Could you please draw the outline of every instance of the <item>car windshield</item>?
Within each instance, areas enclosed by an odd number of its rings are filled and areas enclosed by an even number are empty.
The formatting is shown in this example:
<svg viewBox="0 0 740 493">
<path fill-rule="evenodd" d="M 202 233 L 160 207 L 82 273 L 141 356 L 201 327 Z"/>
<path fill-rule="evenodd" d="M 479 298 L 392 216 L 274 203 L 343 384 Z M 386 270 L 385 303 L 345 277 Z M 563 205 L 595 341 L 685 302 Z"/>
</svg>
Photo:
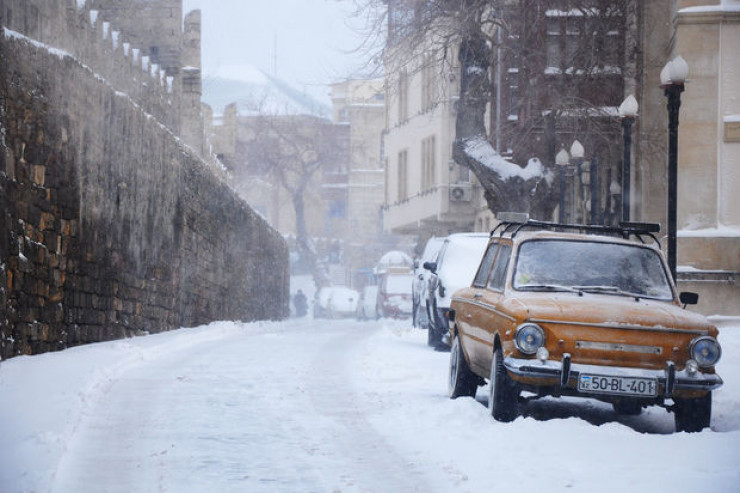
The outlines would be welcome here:
<svg viewBox="0 0 740 493">
<path fill-rule="evenodd" d="M 590 241 L 548 240 L 529 240 L 520 246 L 513 279 L 513 287 L 518 290 L 539 291 L 573 291 L 636 296 L 666 300 L 673 299 L 673 294 L 659 255 L 654 249 L 635 245 Z"/>
</svg>

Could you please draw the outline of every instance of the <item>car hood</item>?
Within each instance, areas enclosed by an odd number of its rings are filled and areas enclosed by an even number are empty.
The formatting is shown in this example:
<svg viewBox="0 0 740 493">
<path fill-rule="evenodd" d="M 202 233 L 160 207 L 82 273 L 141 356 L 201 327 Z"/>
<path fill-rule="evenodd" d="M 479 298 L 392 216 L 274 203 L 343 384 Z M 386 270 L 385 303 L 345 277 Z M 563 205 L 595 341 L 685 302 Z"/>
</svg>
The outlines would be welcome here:
<svg viewBox="0 0 740 493">
<path fill-rule="evenodd" d="M 677 329 L 691 331 L 699 331 L 716 336 L 716 329 L 704 316 L 685 310 L 671 302 L 642 299 L 637 300 L 633 297 L 618 296 L 584 293 L 581 297 L 576 293 L 525 293 L 511 298 L 505 303 L 512 312 L 519 312 L 519 319 L 525 318 L 534 321 L 608 326 L 615 327 L 631 327 L 663 329 Z"/>
</svg>

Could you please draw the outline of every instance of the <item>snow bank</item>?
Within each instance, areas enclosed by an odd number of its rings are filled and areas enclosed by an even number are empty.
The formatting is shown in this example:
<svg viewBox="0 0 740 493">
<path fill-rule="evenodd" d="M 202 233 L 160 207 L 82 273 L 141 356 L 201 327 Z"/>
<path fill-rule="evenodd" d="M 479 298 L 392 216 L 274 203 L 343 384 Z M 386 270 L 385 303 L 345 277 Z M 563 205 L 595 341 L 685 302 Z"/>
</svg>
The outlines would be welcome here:
<svg viewBox="0 0 740 493">
<path fill-rule="evenodd" d="M 155 359 L 207 341 L 225 337 L 240 330 L 240 325 L 231 323 L 215 323 L 207 326 L 136 338 L 81 346 L 54 353 L 32 356 L 20 356 L 0 363 L 0 477 L 0 491 L 7 492 L 34 491 L 47 491 L 53 482 L 56 468 L 79 424 L 91 411 L 108 386 L 121 374 L 150 359 Z M 264 324 L 252 324 L 254 330 Z"/>
<path fill-rule="evenodd" d="M 724 355 L 717 368 L 726 384 L 714 394 L 712 429 L 695 434 L 673 433 L 673 417 L 663 409 L 652 407 L 639 416 L 616 416 L 609 405 L 589 400 L 548 398 L 523 405 L 524 415 L 507 424 L 492 421 L 485 406 L 487 387 L 480 387 L 477 397 L 451 400 L 445 395 L 449 354 L 433 351 L 426 344 L 426 332 L 410 328 L 408 322 L 313 321 L 245 324 L 224 322 L 127 340 L 100 343 L 32 357 L 19 357 L 0 363 L 0 492 L 47 491 L 60 487 L 54 478 L 72 472 L 60 466 L 72 437 L 108 397 L 106 391 L 128 374 L 146 374 L 163 361 L 183 361 L 179 356 L 211 350 L 192 369 L 170 368 L 174 372 L 185 371 L 173 392 L 185 392 L 193 407 L 178 413 L 183 423 L 163 415 L 169 427 L 181 431 L 179 446 L 170 451 L 168 460 L 144 454 L 140 461 L 185 491 L 205 491 L 205 486 L 243 492 L 246 476 L 230 478 L 226 473 L 243 470 L 245 448 L 264 447 L 289 460 L 264 462 L 265 474 L 278 472 L 291 478 L 291 483 L 264 483 L 259 491 L 290 491 L 311 490 L 304 478 L 323 478 L 323 485 L 349 476 L 340 457 L 328 453 L 336 442 L 348 456 L 363 458 L 352 464 L 368 469 L 355 483 L 345 482 L 342 491 L 402 491 L 398 478 L 367 458 L 379 455 L 365 446 L 389 449 L 408 483 L 421 478 L 430 491 L 495 491 L 540 492 L 544 489 L 580 492 L 736 491 L 740 476 L 740 320 L 717 318 Z M 193 382 L 201 367 L 226 354 L 241 371 L 234 388 L 208 387 L 209 379 Z M 197 441 L 181 446 L 202 411 L 220 411 L 219 420 L 210 415 L 199 421 Z M 148 484 L 135 484 L 138 491 L 168 490 L 156 474 Z M 100 458 L 99 467 L 113 470 L 121 464 L 116 456 Z M 212 473 L 223 472 L 217 476 L 202 476 L 191 453 Z M 346 366 L 334 368 L 334 374 L 317 372 L 330 368 L 344 355 Z M 221 372 L 218 382 L 224 383 L 235 377 Z M 217 407 L 234 399 L 241 406 Z M 237 417 L 231 429 L 226 413 Z M 224 401 L 223 391 L 238 393 Z M 270 444 L 249 441 L 268 437 Z M 280 358 L 267 348 L 281 348 Z M 264 411 L 252 416 L 255 407 Z"/>
</svg>

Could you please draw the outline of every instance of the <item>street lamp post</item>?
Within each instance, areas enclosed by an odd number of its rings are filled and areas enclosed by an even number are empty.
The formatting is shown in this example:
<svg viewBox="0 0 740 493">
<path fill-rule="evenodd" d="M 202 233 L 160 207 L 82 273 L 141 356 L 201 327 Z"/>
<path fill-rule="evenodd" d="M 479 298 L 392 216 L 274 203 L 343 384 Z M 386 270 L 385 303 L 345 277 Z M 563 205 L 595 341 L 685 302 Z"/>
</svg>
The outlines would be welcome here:
<svg viewBox="0 0 740 493">
<path fill-rule="evenodd" d="M 570 159 L 569 153 L 565 149 L 561 149 L 556 156 L 555 160 L 560 172 L 560 187 L 559 210 L 559 218 L 558 222 L 562 224 L 565 223 L 565 208 L 566 178 L 566 169 L 569 163 Z"/>
<path fill-rule="evenodd" d="M 598 171 L 598 163 L 597 158 L 594 154 L 591 159 L 589 168 L 590 174 L 589 178 L 590 196 L 590 210 L 591 216 L 590 221 L 591 225 L 595 225 L 602 224 L 602 220 L 600 212 L 599 182 Z"/>
<path fill-rule="evenodd" d="M 577 188 L 578 194 L 574 191 L 573 195 L 577 197 L 577 202 L 579 205 L 578 210 L 579 208 L 578 220 L 583 221 L 583 215 L 581 212 L 582 200 L 584 195 L 583 190 L 583 171 L 582 167 L 585 153 L 584 147 L 578 140 L 574 140 L 571 146 L 570 151 L 571 158 L 578 176 L 578 184 Z M 575 217 L 575 208 L 576 198 L 573 201 L 573 214 Z"/>
<path fill-rule="evenodd" d="M 681 103 L 681 94 L 684 90 L 684 85 L 689 71 L 688 64 L 680 55 L 667 63 L 661 72 L 661 85 L 668 100 L 667 105 L 669 117 L 668 175 L 668 265 L 674 280 L 676 279 L 676 273 L 677 247 L 676 243 L 677 215 L 678 137 L 679 111 Z"/>
<path fill-rule="evenodd" d="M 619 108 L 619 114 L 622 119 L 624 146 L 621 195 L 622 201 L 622 221 L 626 222 L 630 222 L 630 214 L 631 160 L 631 139 L 632 127 L 638 112 L 639 106 L 633 95 L 628 95 Z"/>
</svg>

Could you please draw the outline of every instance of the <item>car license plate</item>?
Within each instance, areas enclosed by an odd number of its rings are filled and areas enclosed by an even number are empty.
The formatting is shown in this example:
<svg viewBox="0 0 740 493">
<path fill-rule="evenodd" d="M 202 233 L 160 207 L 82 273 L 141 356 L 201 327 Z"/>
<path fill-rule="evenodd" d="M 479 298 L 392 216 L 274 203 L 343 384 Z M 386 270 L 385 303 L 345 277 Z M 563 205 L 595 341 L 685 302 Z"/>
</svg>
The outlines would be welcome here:
<svg viewBox="0 0 740 493">
<path fill-rule="evenodd" d="M 579 379 L 578 390 L 585 392 L 627 395 L 652 396 L 657 396 L 657 380 L 648 378 L 628 377 L 607 376 L 588 374 L 581 374 Z"/>
</svg>

